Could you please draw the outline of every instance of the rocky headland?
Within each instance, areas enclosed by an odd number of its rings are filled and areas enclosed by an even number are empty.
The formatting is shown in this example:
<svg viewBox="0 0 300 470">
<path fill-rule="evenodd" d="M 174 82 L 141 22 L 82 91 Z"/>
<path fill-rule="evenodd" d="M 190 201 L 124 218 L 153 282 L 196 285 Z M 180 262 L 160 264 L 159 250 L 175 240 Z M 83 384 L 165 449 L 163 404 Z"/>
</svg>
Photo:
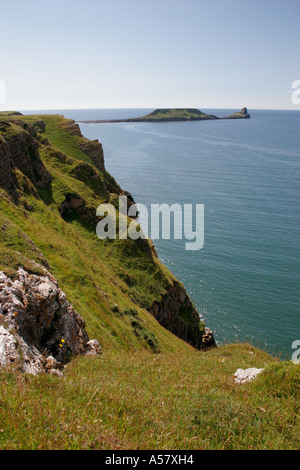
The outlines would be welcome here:
<svg viewBox="0 0 300 470">
<path fill-rule="evenodd" d="M 245 107 L 241 109 L 241 111 L 233 113 L 233 114 L 226 116 L 223 117 L 223 119 L 250 119 L 251 116 L 250 115 L 246 107 Z"/>
</svg>

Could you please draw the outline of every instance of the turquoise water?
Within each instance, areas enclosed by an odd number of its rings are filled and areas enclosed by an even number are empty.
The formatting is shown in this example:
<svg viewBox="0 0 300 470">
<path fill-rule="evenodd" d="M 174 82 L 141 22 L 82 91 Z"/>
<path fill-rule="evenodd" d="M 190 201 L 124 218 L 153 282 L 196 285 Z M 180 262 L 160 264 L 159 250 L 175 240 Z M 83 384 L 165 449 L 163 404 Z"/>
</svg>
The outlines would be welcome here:
<svg viewBox="0 0 300 470">
<path fill-rule="evenodd" d="M 207 325 L 213 330 L 217 343 L 246 341 L 284 358 L 290 358 L 292 341 L 300 339 L 299 290 L 299 213 L 300 113 L 296 111 L 272 111 L 250 110 L 251 120 L 229 120 L 194 122 L 91 124 L 80 124 L 83 134 L 90 139 L 97 139 L 103 144 L 106 168 L 116 179 L 122 187 L 132 193 L 136 202 L 142 203 L 149 207 L 153 203 L 205 204 L 205 239 L 203 248 L 198 251 L 185 251 L 185 240 L 156 240 L 155 245 L 160 259 L 182 281 Z M 61 113 L 74 119 L 112 119 L 143 115 L 152 110 L 70 110 Z M 203 110 L 221 117 L 231 110 Z"/>
</svg>

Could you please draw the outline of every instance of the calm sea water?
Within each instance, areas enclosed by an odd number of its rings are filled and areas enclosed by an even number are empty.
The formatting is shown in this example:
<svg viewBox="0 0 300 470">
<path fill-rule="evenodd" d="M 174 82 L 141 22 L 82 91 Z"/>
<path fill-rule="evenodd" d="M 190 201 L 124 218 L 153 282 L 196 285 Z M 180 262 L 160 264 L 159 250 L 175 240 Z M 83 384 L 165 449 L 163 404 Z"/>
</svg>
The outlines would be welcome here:
<svg viewBox="0 0 300 470">
<path fill-rule="evenodd" d="M 198 310 L 214 333 L 217 343 L 246 341 L 284 358 L 291 358 L 293 341 L 300 339 L 299 286 L 300 268 L 299 263 L 300 243 L 299 239 L 300 113 L 296 111 L 271 111 L 251 110 L 251 120 L 229 120 L 194 122 L 91 124 L 80 124 L 82 132 L 87 138 L 99 140 L 103 144 L 106 167 L 123 188 L 131 192 L 135 200 L 149 207 L 153 203 L 205 204 L 205 243 L 200 251 L 185 251 L 185 240 L 156 240 L 155 245 L 160 259 L 184 284 Z M 124 110 L 61 110 L 57 112 L 76 120 L 125 118 L 146 115 L 151 109 Z M 233 110 L 203 110 L 222 117 Z"/>
</svg>

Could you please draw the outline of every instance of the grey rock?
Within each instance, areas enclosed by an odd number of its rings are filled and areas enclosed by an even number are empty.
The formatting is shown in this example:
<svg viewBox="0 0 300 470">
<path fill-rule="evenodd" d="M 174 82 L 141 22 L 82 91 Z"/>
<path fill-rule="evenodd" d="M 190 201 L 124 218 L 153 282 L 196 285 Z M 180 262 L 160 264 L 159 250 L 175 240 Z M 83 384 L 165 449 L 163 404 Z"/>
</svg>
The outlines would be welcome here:
<svg viewBox="0 0 300 470">
<path fill-rule="evenodd" d="M 240 384 L 244 383 L 249 382 L 256 378 L 256 376 L 264 370 L 263 368 L 256 368 L 252 367 L 254 368 L 241 369 L 237 369 L 237 370 L 234 375 L 235 379 L 235 383 L 240 383 Z"/>
<path fill-rule="evenodd" d="M 93 340 L 88 341 L 86 345 L 86 350 L 85 355 L 95 355 L 102 354 L 102 349 L 97 339 L 93 339 Z"/>
<path fill-rule="evenodd" d="M 165 328 L 197 349 L 202 350 L 207 350 L 216 346 L 213 333 L 209 328 L 205 328 L 204 331 L 200 331 L 199 324 L 201 319 L 199 314 L 194 306 L 183 285 L 178 282 L 174 282 L 167 290 L 159 302 L 155 300 L 149 309 L 149 311 L 157 320 Z M 185 322 L 185 316 L 188 311 L 189 323 Z"/>
<path fill-rule="evenodd" d="M 16 361 L 18 357 L 17 346 L 17 342 L 13 335 L 5 328 L 1 325 L 0 326 L 0 366 L 8 365 L 8 364 Z"/>
<path fill-rule="evenodd" d="M 20 359 L 23 371 L 32 374 L 47 372 L 60 374 L 64 366 L 73 356 L 86 354 L 93 355 L 103 353 L 98 340 L 90 340 L 85 329 L 85 322 L 78 313 L 68 301 L 64 292 L 60 289 L 56 280 L 44 267 L 39 266 L 45 274 L 41 276 L 30 274 L 20 267 L 18 271 L 18 278 L 13 280 L 7 277 L 4 273 L 0 271 L 0 319 L 2 324 L 0 331 L 0 365 L 5 365 Z"/>
</svg>

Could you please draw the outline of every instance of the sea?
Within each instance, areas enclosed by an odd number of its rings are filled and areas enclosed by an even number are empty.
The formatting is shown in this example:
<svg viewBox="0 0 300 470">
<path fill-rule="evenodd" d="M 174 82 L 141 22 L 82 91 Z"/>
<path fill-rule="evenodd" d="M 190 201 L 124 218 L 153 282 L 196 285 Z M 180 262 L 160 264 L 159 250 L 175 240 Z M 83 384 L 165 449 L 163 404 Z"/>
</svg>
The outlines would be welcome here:
<svg viewBox="0 0 300 470">
<path fill-rule="evenodd" d="M 170 238 L 153 240 L 160 259 L 184 285 L 198 311 L 208 327 L 212 329 L 218 345 L 230 343 L 247 342 L 281 359 L 291 360 L 297 340 L 300 344 L 299 282 L 300 278 L 299 198 L 300 194 L 300 111 L 253 110 L 248 109 L 252 119 L 180 122 L 134 123 L 79 123 L 84 137 L 99 140 L 103 146 L 106 167 L 123 189 L 130 192 L 136 202 L 149 208 L 154 204 L 202 205 L 204 209 L 204 244 L 199 250 L 186 250 L 186 240 Z M 122 119 L 143 116 L 155 109 L 75 109 L 69 110 L 53 110 L 21 111 L 26 114 L 58 113 L 76 121 Z M 236 111 L 228 109 L 197 109 L 221 117 Z"/>
</svg>

